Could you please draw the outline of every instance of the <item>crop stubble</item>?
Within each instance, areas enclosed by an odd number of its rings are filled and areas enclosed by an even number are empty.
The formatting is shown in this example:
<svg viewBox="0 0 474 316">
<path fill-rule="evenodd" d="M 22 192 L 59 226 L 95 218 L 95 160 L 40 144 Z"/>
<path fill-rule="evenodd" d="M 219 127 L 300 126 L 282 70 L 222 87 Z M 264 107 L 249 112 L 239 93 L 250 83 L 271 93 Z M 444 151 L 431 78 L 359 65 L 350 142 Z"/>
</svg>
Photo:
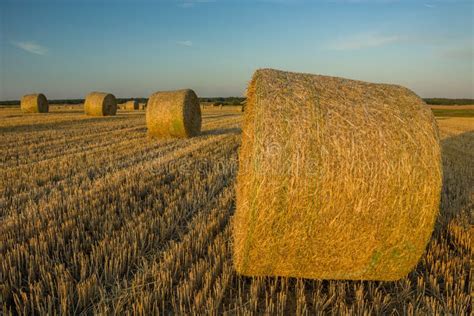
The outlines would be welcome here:
<svg viewBox="0 0 474 316">
<path fill-rule="evenodd" d="M 444 178 L 441 215 L 431 242 L 416 269 L 408 277 L 396 282 L 313 281 L 283 278 L 250 278 L 237 276 L 232 267 L 230 219 L 234 212 L 234 187 L 238 147 L 240 143 L 240 114 L 232 110 L 208 109 L 203 112 L 203 135 L 191 139 L 147 141 L 144 113 L 121 114 L 112 118 L 91 119 L 78 112 L 50 112 L 47 123 L 29 115 L 17 124 L 1 118 L 0 203 L 0 263 L 1 307 L 5 313 L 57 312 L 62 313 L 122 313 L 147 314 L 153 312 L 228 314 L 262 313 L 290 313 L 305 314 L 317 312 L 351 313 L 444 313 L 467 314 L 471 311 L 470 294 L 472 290 L 469 259 L 472 254 L 469 229 L 473 223 L 472 216 L 474 178 L 473 153 L 468 150 L 474 146 L 473 119 L 450 118 L 438 121 L 442 135 Z M 0 116 L 17 114 L 11 110 L 0 110 Z"/>
</svg>

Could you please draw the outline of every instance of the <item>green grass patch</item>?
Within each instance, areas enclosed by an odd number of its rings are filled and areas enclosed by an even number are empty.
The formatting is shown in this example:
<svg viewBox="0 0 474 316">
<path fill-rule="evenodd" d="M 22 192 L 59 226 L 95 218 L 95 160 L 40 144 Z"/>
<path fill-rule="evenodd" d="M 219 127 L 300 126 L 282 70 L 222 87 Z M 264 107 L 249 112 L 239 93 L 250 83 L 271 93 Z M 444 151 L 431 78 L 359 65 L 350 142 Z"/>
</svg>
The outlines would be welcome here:
<svg viewBox="0 0 474 316">
<path fill-rule="evenodd" d="M 433 112 L 436 117 L 474 117 L 474 110 L 466 109 L 455 109 L 451 110 L 447 109 L 432 109 Z"/>
</svg>

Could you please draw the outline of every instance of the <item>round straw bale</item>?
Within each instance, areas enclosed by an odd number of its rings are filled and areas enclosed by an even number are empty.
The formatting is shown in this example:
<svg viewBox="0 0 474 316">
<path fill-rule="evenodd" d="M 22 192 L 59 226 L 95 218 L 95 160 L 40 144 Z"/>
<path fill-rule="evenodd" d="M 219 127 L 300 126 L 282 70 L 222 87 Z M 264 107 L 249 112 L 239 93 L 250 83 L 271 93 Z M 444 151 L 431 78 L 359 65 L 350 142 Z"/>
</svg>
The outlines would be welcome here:
<svg viewBox="0 0 474 316">
<path fill-rule="evenodd" d="M 31 94 L 23 96 L 21 100 L 21 108 L 22 112 L 27 113 L 45 113 L 49 112 L 49 104 L 47 99 L 44 94 L 40 93 L 38 94 Z"/>
<path fill-rule="evenodd" d="M 125 109 L 130 110 L 139 110 L 139 104 L 137 100 L 130 100 L 125 103 Z"/>
<path fill-rule="evenodd" d="M 87 115 L 96 116 L 103 116 L 116 115 L 117 109 L 117 102 L 115 96 L 111 94 L 100 92 L 92 92 L 87 95 L 84 105 L 84 110 Z"/>
<path fill-rule="evenodd" d="M 198 98 L 194 91 L 189 89 L 175 91 L 157 92 L 151 95 L 146 106 L 146 119 L 149 136 L 153 136 L 166 138 L 169 137 L 191 137 L 199 134 L 201 129 L 201 112 Z"/>
<path fill-rule="evenodd" d="M 396 280 L 406 276 L 418 262 L 430 238 L 439 209 L 441 182 L 441 165 L 439 140 L 436 122 L 430 110 L 416 94 L 401 86 L 369 83 L 340 78 L 263 69 L 255 73 L 247 91 L 248 100 L 244 114 L 242 145 L 240 149 L 236 212 L 233 220 L 234 264 L 240 274 L 252 276 L 284 276 L 317 279 Z"/>
</svg>

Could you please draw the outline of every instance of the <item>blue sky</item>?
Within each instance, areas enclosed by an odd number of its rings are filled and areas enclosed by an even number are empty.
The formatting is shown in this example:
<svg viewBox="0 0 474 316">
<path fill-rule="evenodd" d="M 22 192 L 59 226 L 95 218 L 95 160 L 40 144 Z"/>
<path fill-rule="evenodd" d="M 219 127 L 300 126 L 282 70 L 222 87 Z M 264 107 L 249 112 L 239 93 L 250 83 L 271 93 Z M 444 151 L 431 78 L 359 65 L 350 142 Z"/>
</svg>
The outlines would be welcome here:
<svg viewBox="0 0 474 316">
<path fill-rule="evenodd" d="M 254 69 L 267 67 L 295 71 L 339 76 L 374 82 L 398 83 L 410 88 L 423 97 L 474 97 L 474 1 L 450 0 L 323 0 L 319 1 L 289 0 L 173 0 L 166 1 L 98 0 L 58 0 L 52 1 L 0 0 L 0 100 L 18 99 L 25 93 L 41 91 L 50 99 L 65 98 L 81 98 L 94 89 L 113 93 L 118 97 L 145 97 L 157 90 L 192 88 L 201 96 L 238 96 L 243 94 Z"/>
</svg>

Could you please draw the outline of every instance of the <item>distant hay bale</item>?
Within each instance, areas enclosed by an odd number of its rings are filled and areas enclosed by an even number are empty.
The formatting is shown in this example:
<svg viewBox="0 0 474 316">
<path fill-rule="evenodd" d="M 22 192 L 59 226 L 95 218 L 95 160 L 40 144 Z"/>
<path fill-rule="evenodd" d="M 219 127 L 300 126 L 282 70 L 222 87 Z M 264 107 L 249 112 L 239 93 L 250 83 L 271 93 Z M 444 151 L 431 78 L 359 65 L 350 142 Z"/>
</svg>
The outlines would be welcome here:
<svg viewBox="0 0 474 316">
<path fill-rule="evenodd" d="M 146 120 L 149 135 L 163 138 L 172 137 L 191 137 L 199 134 L 201 129 L 201 112 L 198 98 L 193 90 L 187 89 L 177 91 L 157 92 L 151 95 L 146 106 Z"/>
<path fill-rule="evenodd" d="M 84 105 L 84 110 L 87 115 L 96 116 L 103 116 L 116 115 L 117 109 L 117 102 L 115 96 L 111 94 L 100 92 L 92 92 L 87 95 Z"/>
<path fill-rule="evenodd" d="M 294 73 L 263 69 L 255 73 L 247 91 L 248 99 L 244 115 L 242 144 L 240 149 L 236 212 L 233 220 L 234 266 L 239 273 L 250 276 L 284 276 L 317 279 L 396 280 L 406 276 L 419 260 L 430 238 L 439 209 L 441 182 L 440 147 L 437 126 L 432 113 L 422 100 L 411 91 L 401 86 L 369 83 L 332 77 Z"/>
<path fill-rule="evenodd" d="M 146 103 L 140 103 L 139 107 L 140 107 L 141 110 L 145 110 L 146 108 Z"/>
<path fill-rule="evenodd" d="M 244 101 L 240 102 L 241 108 L 241 112 L 244 112 L 245 111 L 245 107 L 247 102 L 247 100 L 242 100 Z"/>
<path fill-rule="evenodd" d="M 139 110 L 139 104 L 137 100 L 130 100 L 125 103 L 125 109 L 130 110 Z"/>
<path fill-rule="evenodd" d="M 49 104 L 47 99 L 44 94 L 40 93 L 38 94 L 31 94 L 23 96 L 21 100 L 21 108 L 22 112 L 27 113 L 45 113 L 49 112 Z"/>
</svg>

